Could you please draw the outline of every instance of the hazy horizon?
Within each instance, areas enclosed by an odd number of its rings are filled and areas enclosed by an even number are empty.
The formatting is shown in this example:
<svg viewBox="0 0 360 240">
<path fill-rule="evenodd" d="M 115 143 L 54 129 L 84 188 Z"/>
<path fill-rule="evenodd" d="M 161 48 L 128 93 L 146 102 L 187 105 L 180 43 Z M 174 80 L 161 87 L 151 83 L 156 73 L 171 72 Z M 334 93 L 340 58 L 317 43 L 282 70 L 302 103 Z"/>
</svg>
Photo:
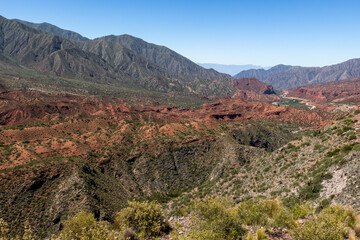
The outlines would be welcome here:
<svg viewBox="0 0 360 240">
<path fill-rule="evenodd" d="M 148 42 L 165 46 L 198 63 L 211 63 L 227 65 L 244 65 L 251 64 L 259 66 L 274 66 L 280 64 L 303 66 L 323 66 L 335 64 L 354 58 L 360 57 L 360 49 L 358 45 L 360 34 L 356 29 L 358 21 L 357 12 L 360 6 L 360 2 L 352 0 L 340 1 L 286 1 L 280 0 L 275 2 L 265 1 L 168 1 L 159 0 L 155 2 L 141 1 L 132 2 L 124 1 L 109 1 L 105 4 L 100 4 L 93 1 L 64 1 L 60 4 L 42 0 L 36 1 L 13 0 L 2 3 L 5 11 L 0 14 L 9 19 L 19 19 L 36 23 L 46 22 L 67 30 L 71 30 L 91 39 L 111 34 L 115 35 L 128 34 L 142 39 Z"/>
</svg>

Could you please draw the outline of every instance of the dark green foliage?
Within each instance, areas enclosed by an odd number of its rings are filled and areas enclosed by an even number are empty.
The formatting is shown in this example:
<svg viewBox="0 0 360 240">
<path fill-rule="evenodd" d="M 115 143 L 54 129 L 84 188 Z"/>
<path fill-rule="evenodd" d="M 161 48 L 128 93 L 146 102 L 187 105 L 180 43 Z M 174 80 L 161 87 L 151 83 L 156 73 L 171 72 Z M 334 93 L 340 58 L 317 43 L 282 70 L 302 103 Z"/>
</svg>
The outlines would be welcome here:
<svg viewBox="0 0 360 240">
<path fill-rule="evenodd" d="M 351 145 L 344 145 L 341 150 L 342 152 L 346 153 L 350 152 L 353 148 L 353 145 L 349 144 Z"/>
<path fill-rule="evenodd" d="M 336 149 L 332 151 L 327 152 L 326 157 L 331 157 L 339 154 L 340 150 L 341 149 L 336 148 L 338 149 Z"/>
<path fill-rule="evenodd" d="M 360 109 L 358 109 L 354 111 L 355 116 L 356 115 L 360 113 Z"/>
<path fill-rule="evenodd" d="M 307 182 L 304 187 L 302 187 L 299 191 L 299 198 L 303 200 L 313 200 L 319 197 L 319 194 L 322 188 L 322 186 L 321 182 L 326 179 L 328 179 L 332 177 L 331 174 L 318 174 L 312 179 Z"/>
<path fill-rule="evenodd" d="M 328 198 L 324 199 L 320 202 L 318 206 L 315 210 L 316 213 L 322 212 L 321 211 L 329 206 L 330 206 L 331 202 L 331 199 L 326 199 Z"/>
<path fill-rule="evenodd" d="M 313 133 L 314 138 L 315 137 L 320 135 L 321 133 L 321 131 L 319 130 L 315 130 Z"/>
<path fill-rule="evenodd" d="M 291 140 L 295 137 L 287 127 L 266 123 L 251 123 L 241 128 L 233 130 L 232 133 L 233 136 L 240 144 L 257 147 L 264 148 L 268 151 L 272 151 L 285 144 Z"/>
</svg>

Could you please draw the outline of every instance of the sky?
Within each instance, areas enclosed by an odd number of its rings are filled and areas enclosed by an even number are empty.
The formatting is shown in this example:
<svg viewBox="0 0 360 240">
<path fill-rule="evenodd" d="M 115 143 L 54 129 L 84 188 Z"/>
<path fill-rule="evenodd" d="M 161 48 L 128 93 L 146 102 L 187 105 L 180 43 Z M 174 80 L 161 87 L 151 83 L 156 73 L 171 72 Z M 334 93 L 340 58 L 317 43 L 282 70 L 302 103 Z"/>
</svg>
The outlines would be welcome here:
<svg viewBox="0 0 360 240">
<path fill-rule="evenodd" d="M 264 66 L 273 66 L 277 64 L 284 64 L 306 66 L 323 66 L 339 63 L 352 58 L 360 58 L 360 0 L 354 0 L 175 0 L 104 0 L 100 1 L 88 0 L 64 0 L 60 1 L 46 0 L 0 0 L 0 15 L 9 19 L 19 19 L 37 23 L 46 22 L 53 24 L 61 28 L 77 32 L 84 36 L 92 39 L 100 36 L 128 34 L 141 38 L 145 41 L 168 47 L 195 62 L 206 63 L 231 64 L 252 64 Z"/>
</svg>

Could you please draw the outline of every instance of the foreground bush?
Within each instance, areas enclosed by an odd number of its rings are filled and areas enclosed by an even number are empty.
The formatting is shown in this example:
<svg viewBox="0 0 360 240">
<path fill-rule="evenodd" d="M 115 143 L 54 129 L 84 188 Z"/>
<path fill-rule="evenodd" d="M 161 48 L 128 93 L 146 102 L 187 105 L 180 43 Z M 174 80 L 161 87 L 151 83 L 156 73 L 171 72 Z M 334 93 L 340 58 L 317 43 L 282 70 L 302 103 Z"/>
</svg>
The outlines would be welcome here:
<svg viewBox="0 0 360 240">
<path fill-rule="evenodd" d="M 311 240 L 315 239 L 320 240 L 341 240 L 346 238 L 349 233 L 349 229 L 355 226 L 355 215 L 353 211 L 339 206 L 330 206 L 322 211 L 322 212 L 304 223 L 303 225 L 297 224 L 291 231 L 291 233 L 294 238 L 298 240 Z"/>
<path fill-rule="evenodd" d="M 216 198 L 214 199 L 207 199 L 200 201 L 195 201 L 193 206 L 192 217 L 192 231 L 189 237 L 191 239 L 237 239 L 241 236 L 245 234 L 245 229 L 241 226 L 241 222 L 238 216 L 237 212 L 237 208 L 225 198 Z"/>
<path fill-rule="evenodd" d="M 0 240 L 20 240 L 18 239 L 26 240 L 30 240 L 34 239 L 32 231 L 28 222 L 25 223 L 24 230 L 22 237 L 17 236 L 16 238 L 13 238 L 9 236 L 9 227 L 7 222 L 5 222 L 1 217 L 0 219 Z"/>
<path fill-rule="evenodd" d="M 118 229 L 122 231 L 126 231 L 127 229 L 131 229 L 140 237 L 154 237 L 162 235 L 170 229 L 169 225 L 165 219 L 164 215 L 161 209 L 161 205 L 154 201 L 150 202 L 143 202 L 131 201 L 133 202 L 128 202 L 129 206 L 120 211 L 116 216 L 114 226 Z"/>
<path fill-rule="evenodd" d="M 270 199 L 272 200 L 252 201 L 246 201 L 239 204 L 238 209 L 238 214 L 242 222 L 247 225 L 258 226 L 285 227 L 289 228 L 293 226 L 294 222 L 292 213 L 286 208 L 283 205 L 278 199 Z"/>
<path fill-rule="evenodd" d="M 92 213 L 80 212 L 73 217 L 69 219 L 64 222 L 64 227 L 57 238 L 57 239 L 62 240 L 109 240 L 116 239 L 116 233 L 110 230 L 110 223 L 103 221 L 98 222 L 94 217 Z"/>
<path fill-rule="evenodd" d="M 5 240 L 7 239 L 9 230 L 8 225 L 1 217 L 0 220 L 0 240 Z"/>
<path fill-rule="evenodd" d="M 341 240 L 345 239 L 354 240 L 360 235 L 360 214 L 356 219 L 354 211 L 340 206 L 331 206 L 327 207 L 319 213 L 309 216 L 310 208 L 306 205 L 298 205 L 288 210 L 279 200 L 246 201 L 236 205 L 225 198 L 215 198 L 193 201 L 190 214 L 191 227 L 187 229 L 181 239 L 217 240 L 247 239 L 259 240 L 266 239 L 271 232 L 269 228 L 278 227 L 287 229 L 295 240 Z M 165 220 L 159 204 L 155 202 L 135 202 L 128 202 L 129 206 L 117 214 L 113 227 L 107 221 L 97 221 L 91 213 L 81 212 L 64 222 L 64 228 L 57 236 L 50 239 L 67 240 L 73 239 L 78 240 L 113 240 L 117 239 L 126 240 L 153 239 L 169 231 L 169 225 Z M 29 224 L 24 224 L 23 235 L 15 238 L 9 236 L 9 225 L 0 218 L 0 240 L 37 239 L 33 235 Z M 173 239 L 178 239 L 177 233 L 173 232 Z M 300 223 L 297 219 L 307 217 Z M 243 226 L 247 227 L 251 231 L 247 231 Z M 258 229 L 254 235 L 253 229 Z"/>
</svg>

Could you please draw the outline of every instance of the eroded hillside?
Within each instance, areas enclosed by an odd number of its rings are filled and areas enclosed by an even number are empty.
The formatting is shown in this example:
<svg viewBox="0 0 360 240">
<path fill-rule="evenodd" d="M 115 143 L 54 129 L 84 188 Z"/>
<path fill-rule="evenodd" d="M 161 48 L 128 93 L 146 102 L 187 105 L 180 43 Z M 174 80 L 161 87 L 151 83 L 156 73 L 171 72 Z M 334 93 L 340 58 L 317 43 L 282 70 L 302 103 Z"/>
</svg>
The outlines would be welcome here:
<svg viewBox="0 0 360 240">
<path fill-rule="evenodd" d="M 320 110 L 312 111 L 275 106 L 269 103 L 253 102 L 237 99 L 229 99 L 205 104 L 200 108 L 193 109 L 162 105 L 132 105 L 120 99 L 114 98 L 84 97 L 67 94 L 52 95 L 34 92 L 8 91 L 1 94 L 1 129 L 0 133 L 1 177 L 1 216 L 14 227 L 11 231 L 20 232 L 25 221 L 29 221 L 38 236 L 46 237 L 50 232 L 56 232 L 62 221 L 79 210 L 86 210 L 94 213 L 97 218 L 112 221 L 115 212 L 123 208 L 128 199 L 156 199 L 164 203 L 175 198 L 181 199 L 189 192 L 205 189 L 210 192 L 220 189 L 225 192 L 229 175 L 241 173 L 243 168 L 255 169 L 268 164 L 261 164 L 267 153 L 279 148 L 303 132 L 299 128 L 319 128 L 346 113 L 335 114 Z M 235 191 L 241 199 L 248 195 L 246 188 Z M 286 165 L 285 157 L 281 162 Z M 203 186 L 215 186 L 208 189 Z M 251 181 L 244 177 L 244 181 Z M 217 188 L 215 183 L 221 184 Z"/>
</svg>

